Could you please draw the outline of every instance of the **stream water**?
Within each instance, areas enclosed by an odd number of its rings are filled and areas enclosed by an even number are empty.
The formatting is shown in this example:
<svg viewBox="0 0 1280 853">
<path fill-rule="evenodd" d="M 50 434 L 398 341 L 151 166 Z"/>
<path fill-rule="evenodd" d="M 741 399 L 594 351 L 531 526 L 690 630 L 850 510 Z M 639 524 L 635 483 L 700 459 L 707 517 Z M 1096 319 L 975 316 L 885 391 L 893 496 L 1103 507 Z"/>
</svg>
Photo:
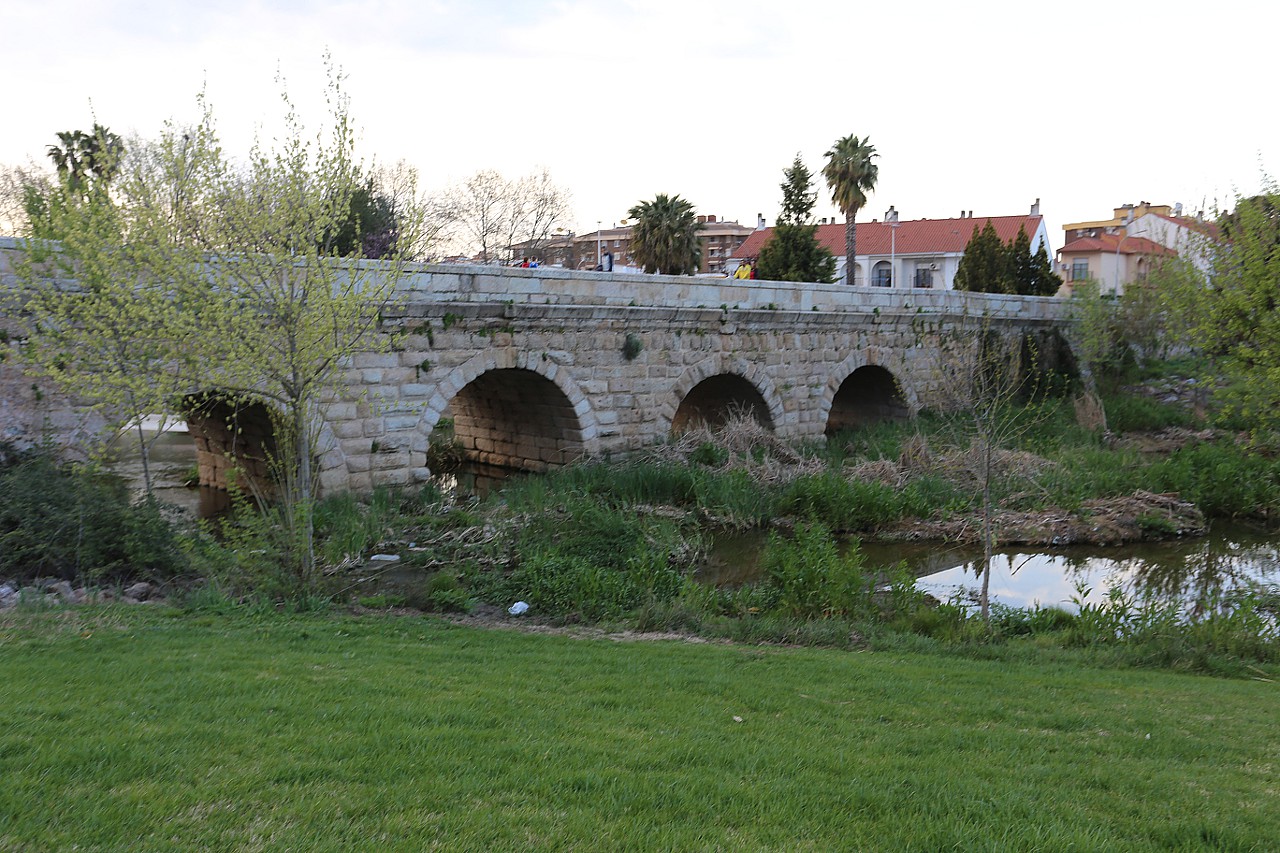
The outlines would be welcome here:
<svg viewBox="0 0 1280 853">
<path fill-rule="evenodd" d="M 1075 611 L 1081 602 L 1100 603 L 1114 587 L 1134 596 L 1191 607 L 1232 590 L 1252 585 L 1280 586 L 1280 532 L 1238 523 L 1215 523 L 1207 537 L 1103 548 L 1083 546 L 1054 549 L 1011 548 L 999 550 L 993 559 L 990 591 L 993 600 L 1014 607 L 1055 606 Z M 948 546 L 935 543 L 863 543 L 859 546 L 869 568 L 887 570 L 903 562 L 917 579 L 917 585 L 941 600 L 968 600 L 980 586 L 981 548 Z M 767 537 L 762 533 L 721 536 L 715 542 L 707 567 L 699 574 L 704 581 L 721 585 L 737 585 L 757 579 L 761 571 L 760 560 Z"/>
</svg>

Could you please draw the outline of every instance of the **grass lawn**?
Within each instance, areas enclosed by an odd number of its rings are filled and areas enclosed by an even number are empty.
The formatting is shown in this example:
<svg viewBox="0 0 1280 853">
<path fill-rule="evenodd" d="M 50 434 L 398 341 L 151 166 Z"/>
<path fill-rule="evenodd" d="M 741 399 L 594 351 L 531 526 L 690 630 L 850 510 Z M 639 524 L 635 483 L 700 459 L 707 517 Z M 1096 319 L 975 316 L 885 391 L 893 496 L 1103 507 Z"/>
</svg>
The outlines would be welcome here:
<svg viewBox="0 0 1280 853">
<path fill-rule="evenodd" d="M 421 617 L 195 615 L 134 607 L 0 615 L 0 850 L 530 850 L 1276 850 L 1280 841 L 1280 684 L 1143 671 L 1092 669 L 1061 662 L 1038 666 L 937 656 L 663 642 L 625 642 L 469 628 Z"/>
</svg>

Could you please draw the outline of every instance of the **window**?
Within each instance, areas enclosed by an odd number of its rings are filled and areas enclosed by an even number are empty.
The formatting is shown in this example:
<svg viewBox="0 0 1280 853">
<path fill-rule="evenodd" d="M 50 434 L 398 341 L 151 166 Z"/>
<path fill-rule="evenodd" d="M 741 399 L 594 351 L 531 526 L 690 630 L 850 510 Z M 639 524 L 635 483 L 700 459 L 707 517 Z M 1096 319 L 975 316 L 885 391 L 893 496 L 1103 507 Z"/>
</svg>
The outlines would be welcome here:
<svg viewBox="0 0 1280 853">
<path fill-rule="evenodd" d="M 886 262 L 880 262 L 873 268 L 872 281 L 872 286 L 881 287 L 892 287 L 893 283 L 892 278 L 892 271 L 890 265 Z"/>
<path fill-rule="evenodd" d="M 1089 274 L 1088 263 L 1086 259 L 1076 259 L 1072 261 L 1071 274 L 1071 281 L 1083 281 L 1089 279 Z"/>
<path fill-rule="evenodd" d="M 621 240 L 616 238 L 613 242 L 614 249 L 615 248 L 620 248 L 621 246 Z"/>
<path fill-rule="evenodd" d="M 916 269 L 913 283 L 915 288 L 933 288 L 933 270 L 929 268 L 925 267 Z"/>
</svg>

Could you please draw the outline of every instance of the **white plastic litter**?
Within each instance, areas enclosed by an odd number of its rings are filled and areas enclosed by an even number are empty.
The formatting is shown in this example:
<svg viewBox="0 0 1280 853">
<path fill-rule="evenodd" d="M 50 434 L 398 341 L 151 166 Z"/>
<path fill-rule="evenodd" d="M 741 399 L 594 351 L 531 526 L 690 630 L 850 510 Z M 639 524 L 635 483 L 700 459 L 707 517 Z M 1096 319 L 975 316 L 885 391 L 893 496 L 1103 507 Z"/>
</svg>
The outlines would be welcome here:
<svg viewBox="0 0 1280 853">
<path fill-rule="evenodd" d="M 524 614 L 529 610 L 529 603 L 522 601 L 516 601 L 508 610 L 509 615 L 518 616 Z"/>
<path fill-rule="evenodd" d="M 372 562 L 398 562 L 401 558 L 397 555 L 387 554 L 375 554 L 368 559 Z"/>
</svg>

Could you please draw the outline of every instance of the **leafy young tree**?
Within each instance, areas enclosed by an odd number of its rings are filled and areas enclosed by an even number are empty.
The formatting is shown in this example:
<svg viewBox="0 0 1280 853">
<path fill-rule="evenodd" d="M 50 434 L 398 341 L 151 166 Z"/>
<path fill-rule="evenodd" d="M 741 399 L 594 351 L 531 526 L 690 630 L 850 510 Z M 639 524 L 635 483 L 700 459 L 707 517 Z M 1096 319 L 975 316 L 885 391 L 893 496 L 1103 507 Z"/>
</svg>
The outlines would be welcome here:
<svg viewBox="0 0 1280 853">
<path fill-rule="evenodd" d="M 631 239 L 631 255 L 646 273 L 662 273 L 672 275 L 690 275 L 698 271 L 702 259 L 698 232 L 702 226 L 697 220 L 692 204 L 678 196 L 669 196 L 660 193 L 651 201 L 640 201 L 629 210 L 628 217 L 636 220 Z"/>
<path fill-rule="evenodd" d="M 192 268 L 181 241 L 182 231 L 168 195 L 156 185 L 149 160 L 136 156 L 109 162 L 103 151 L 124 153 L 118 141 L 100 145 L 95 160 L 76 153 L 89 146 L 84 135 L 61 134 L 79 165 L 59 169 L 56 182 L 40 187 L 28 184 L 31 216 L 31 238 L 16 268 L 28 286 L 26 309 L 37 328 L 27 355 L 32 369 L 48 377 L 101 414 L 116 431 L 132 424 L 137 439 L 146 490 L 151 491 L 150 448 L 156 437 L 143 432 L 142 417 L 171 411 L 184 382 L 179 365 L 186 351 L 178 344 L 193 332 L 192 319 L 175 296 L 175 286 Z M 104 129 L 95 125 L 99 142 L 106 138 Z M 108 193 L 107 180 L 115 182 Z"/>
<path fill-rule="evenodd" d="M 355 134 L 340 77 L 331 72 L 328 101 L 332 110 L 327 140 L 313 141 L 286 96 L 285 133 L 269 148 L 255 142 L 244 170 L 235 167 L 222 157 L 208 158 L 208 168 L 196 174 L 201 196 L 213 202 L 201 215 L 198 248 L 222 259 L 209 267 L 199 344 L 202 360 L 219 366 L 215 380 L 233 396 L 267 401 L 279 454 L 276 466 L 290 558 L 301 589 L 310 589 L 317 580 L 312 515 L 317 486 L 313 465 L 318 453 L 322 407 L 335 395 L 346 362 L 354 352 L 387 347 L 386 338 L 375 335 L 378 311 L 391 295 L 400 271 L 401 256 L 394 252 L 381 268 L 352 264 L 364 247 L 340 247 L 336 238 L 350 218 L 353 199 L 364 185 L 354 152 Z M 402 216 L 395 226 L 413 244 L 416 216 Z"/>
<path fill-rule="evenodd" d="M 833 281 L 836 261 L 830 252 L 816 240 L 816 225 L 812 225 L 812 211 L 816 201 L 816 192 L 812 187 L 812 174 L 797 155 L 793 164 L 784 171 L 782 210 L 772 237 L 761 250 L 756 265 L 757 277 L 764 279 L 778 281 L 828 282 Z"/>
<path fill-rule="evenodd" d="M 867 136 L 861 139 L 852 135 L 839 139 L 824 155 L 829 158 L 822 172 L 832 193 L 833 201 L 846 216 L 846 284 L 853 284 L 856 250 L 856 216 L 859 209 L 866 204 L 867 194 L 873 190 L 878 179 L 878 165 L 873 162 L 878 155 Z"/>
<path fill-rule="evenodd" d="M 1249 420 L 1257 431 L 1280 429 L 1280 187 L 1267 177 L 1262 195 L 1237 199 L 1235 210 L 1218 218 L 1222 238 L 1209 247 L 1211 262 L 1209 287 L 1199 286 L 1193 276 L 1184 276 L 1180 287 L 1181 305 L 1189 320 L 1193 338 L 1227 380 L 1219 396 L 1227 412 Z"/>
<path fill-rule="evenodd" d="M 78 366 L 62 374 L 84 379 L 86 392 L 111 402 L 119 399 L 122 369 L 114 375 L 66 344 L 118 337 L 143 350 L 119 357 L 136 374 L 173 378 L 183 389 L 213 388 L 230 400 L 263 401 L 273 420 L 284 561 L 295 591 L 308 592 L 318 579 L 314 545 L 313 508 L 317 490 L 314 461 L 325 449 L 318 442 L 323 407 L 338 395 L 346 364 L 353 353 L 387 346 L 386 336 L 374 335 L 379 308 L 390 297 L 400 270 L 398 251 L 381 266 L 351 264 L 363 247 L 338 245 L 338 236 L 351 218 L 352 199 L 365 184 L 354 154 L 354 131 L 341 78 L 330 65 L 328 102 L 332 111 L 327 137 L 310 138 L 286 94 L 285 131 L 271 147 L 256 142 L 245 165 L 233 164 L 221 149 L 207 104 L 198 127 L 183 133 L 169 127 L 156 145 L 149 166 L 114 188 L 119 204 L 83 205 L 84 214 L 66 218 L 66 242 L 43 255 L 31 252 L 32 280 L 39 286 L 39 269 L 54 255 L 89 286 L 70 290 L 43 286 L 32 306 L 52 354 L 62 348 Z M 162 404 L 173 412 L 179 396 L 170 386 L 153 389 L 134 408 L 143 412 Z M 397 244 L 413 245 L 418 217 L 409 211 L 397 221 Z M 97 317 L 117 317 L 115 329 L 137 322 L 131 334 L 92 325 Z M 95 307 L 85 298 L 106 290 L 108 311 Z M 121 266 L 96 268 L 102 259 L 116 259 Z"/>
<path fill-rule="evenodd" d="M 1009 473 L 1003 452 L 1046 415 L 1040 406 L 1026 403 L 1037 394 L 1035 373 L 1027 368 L 1027 339 L 998 329 L 989 317 L 981 317 L 974 323 L 962 323 L 939 334 L 934 377 L 943 412 L 969 471 L 981 489 L 982 583 L 979 602 L 983 621 L 989 618 L 991 564 L 996 542 L 995 520 L 998 507 L 997 489 Z"/>
</svg>

